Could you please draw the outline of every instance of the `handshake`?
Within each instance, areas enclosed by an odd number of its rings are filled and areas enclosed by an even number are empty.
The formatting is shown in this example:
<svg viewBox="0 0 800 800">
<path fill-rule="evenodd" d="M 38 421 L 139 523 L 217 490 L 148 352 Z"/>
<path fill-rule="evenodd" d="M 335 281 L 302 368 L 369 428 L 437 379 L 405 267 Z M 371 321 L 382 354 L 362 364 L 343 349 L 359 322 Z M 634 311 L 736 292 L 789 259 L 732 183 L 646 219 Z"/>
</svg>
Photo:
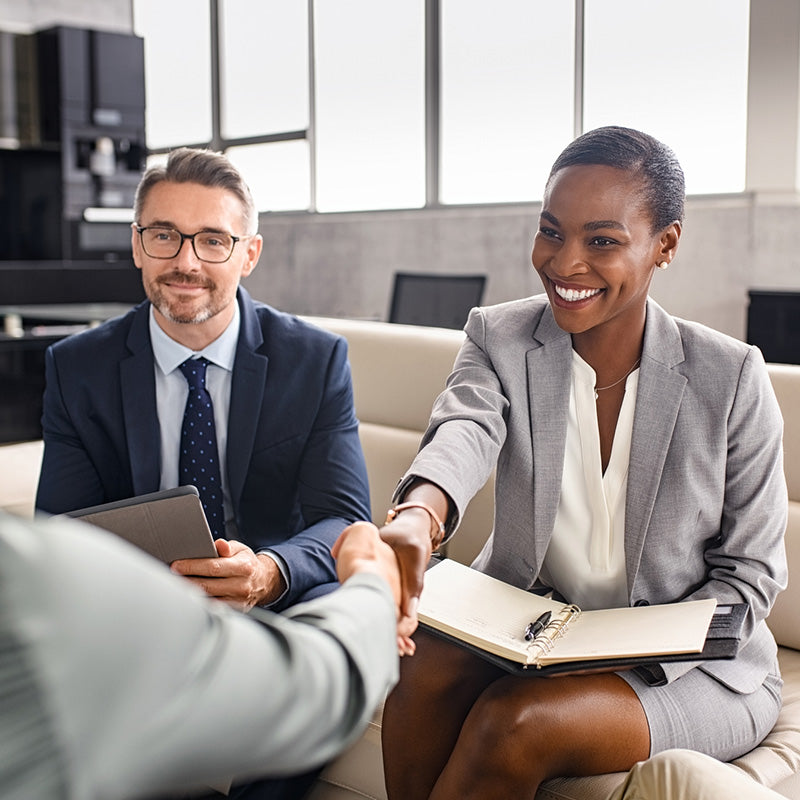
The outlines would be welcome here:
<svg viewBox="0 0 800 800">
<path fill-rule="evenodd" d="M 404 597 L 403 561 L 397 551 L 381 537 L 381 532 L 372 522 L 360 521 L 352 524 L 343 531 L 332 548 L 332 553 L 336 561 L 339 581 L 343 583 L 354 574 L 367 572 L 379 575 L 388 583 L 398 609 L 398 628 L 397 635 L 398 651 L 401 656 L 414 654 L 415 644 L 410 637 L 417 625 L 416 606 L 419 592 L 412 596 L 407 591 Z M 425 561 L 431 556 L 428 551 Z"/>
</svg>

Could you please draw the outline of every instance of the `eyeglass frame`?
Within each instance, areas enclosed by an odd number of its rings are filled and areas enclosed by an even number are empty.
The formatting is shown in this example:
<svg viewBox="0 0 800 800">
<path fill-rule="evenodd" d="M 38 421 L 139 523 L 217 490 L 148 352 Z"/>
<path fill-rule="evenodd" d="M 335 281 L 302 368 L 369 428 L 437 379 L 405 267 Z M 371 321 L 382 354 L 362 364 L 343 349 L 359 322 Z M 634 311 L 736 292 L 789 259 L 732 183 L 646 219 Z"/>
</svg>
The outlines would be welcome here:
<svg viewBox="0 0 800 800">
<path fill-rule="evenodd" d="M 204 230 L 191 234 L 186 234 L 173 227 L 161 225 L 141 226 L 133 222 L 133 226 L 140 236 L 140 242 L 145 253 L 149 258 L 153 258 L 159 260 L 167 260 L 175 258 L 179 255 L 186 240 L 191 242 L 192 249 L 196 258 L 204 263 L 219 264 L 227 263 L 232 257 L 235 247 L 238 242 L 253 238 L 254 235 L 237 236 L 223 231 L 208 231 Z M 227 257 L 221 261 L 210 261 L 200 257 L 196 250 L 195 241 L 195 236 L 203 234 L 212 234 L 215 233 L 222 234 L 228 236 L 232 239 L 232 243 L 230 251 Z M 155 256 L 148 253 L 143 240 L 143 232 L 149 229 L 173 231 L 180 236 L 180 243 L 174 255 L 170 256 Z"/>
</svg>

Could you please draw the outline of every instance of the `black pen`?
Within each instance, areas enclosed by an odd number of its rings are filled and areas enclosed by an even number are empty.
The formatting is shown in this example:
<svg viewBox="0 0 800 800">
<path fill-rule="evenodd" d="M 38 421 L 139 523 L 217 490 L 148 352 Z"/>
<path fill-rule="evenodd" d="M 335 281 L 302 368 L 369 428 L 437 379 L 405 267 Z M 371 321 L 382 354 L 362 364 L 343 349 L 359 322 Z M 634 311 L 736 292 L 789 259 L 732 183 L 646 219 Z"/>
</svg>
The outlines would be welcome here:
<svg viewBox="0 0 800 800">
<path fill-rule="evenodd" d="M 526 641 L 530 641 L 540 634 L 549 622 L 551 617 L 551 612 L 547 611 L 540 615 L 537 620 L 528 624 L 525 631 L 524 637 Z"/>
</svg>

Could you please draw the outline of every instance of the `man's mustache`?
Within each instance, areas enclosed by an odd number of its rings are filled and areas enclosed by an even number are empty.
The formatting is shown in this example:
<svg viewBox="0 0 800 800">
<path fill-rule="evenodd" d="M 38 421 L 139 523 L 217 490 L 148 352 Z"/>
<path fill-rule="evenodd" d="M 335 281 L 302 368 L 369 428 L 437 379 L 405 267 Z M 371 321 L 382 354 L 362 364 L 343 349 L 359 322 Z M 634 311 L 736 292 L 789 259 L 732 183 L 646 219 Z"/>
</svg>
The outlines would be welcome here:
<svg viewBox="0 0 800 800">
<path fill-rule="evenodd" d="M 156 278 L 156 282 L 160 284 L 173 283 L 178 283 L 203 287 L 203 288 L 214 289 L 215 285 L 213 281 L 193 273 L 183 273 L 177 270 L 160 275 Z"/>
</svg>

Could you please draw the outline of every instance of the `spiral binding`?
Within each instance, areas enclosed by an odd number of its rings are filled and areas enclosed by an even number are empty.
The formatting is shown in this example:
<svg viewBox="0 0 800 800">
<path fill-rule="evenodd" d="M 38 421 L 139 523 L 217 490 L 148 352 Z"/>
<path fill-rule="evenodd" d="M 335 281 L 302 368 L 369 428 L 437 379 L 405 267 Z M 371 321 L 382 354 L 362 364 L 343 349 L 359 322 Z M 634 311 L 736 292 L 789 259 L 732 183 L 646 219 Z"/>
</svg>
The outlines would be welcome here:
<svg viewBox="0 0 800 800">
<path fill-rule="evenodd" d="M 559 617 L 549 623 L 528 645 L 528 663 L 536 665 L 541 658 L 552 650 L 558 639 L 564 636 L 568 627 L 572 621 L 580 615 L 581 610 L 577 605 L 571 604 L 562 609 Z M 535 646 L 540 651 L 535 655 L 530 652 Z"/>
</svg>

